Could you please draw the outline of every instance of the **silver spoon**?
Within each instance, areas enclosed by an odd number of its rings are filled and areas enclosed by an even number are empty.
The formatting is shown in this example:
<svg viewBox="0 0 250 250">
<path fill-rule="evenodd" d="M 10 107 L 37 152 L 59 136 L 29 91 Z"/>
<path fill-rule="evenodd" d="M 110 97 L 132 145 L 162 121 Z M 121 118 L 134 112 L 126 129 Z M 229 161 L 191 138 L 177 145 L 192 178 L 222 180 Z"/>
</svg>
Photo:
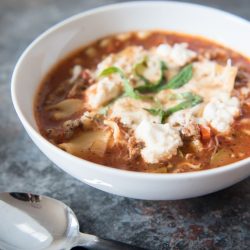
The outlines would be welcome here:
<svg viewBox="0 0 250 250">
<path fill-rule="evenodd" d="M 116 241 L 101 239 L 93 235 L 85 234 L 79 232 L 79 223 L 73 211 L 63 203 L 57 200 L 44 196 L 36 195 L 28 193 L 0 193 L 0 250 L 7 250 L 68 250 L 76 246 L 80 249 L 101 250 L 139 250 L 140 248 Z"/>
</svg>

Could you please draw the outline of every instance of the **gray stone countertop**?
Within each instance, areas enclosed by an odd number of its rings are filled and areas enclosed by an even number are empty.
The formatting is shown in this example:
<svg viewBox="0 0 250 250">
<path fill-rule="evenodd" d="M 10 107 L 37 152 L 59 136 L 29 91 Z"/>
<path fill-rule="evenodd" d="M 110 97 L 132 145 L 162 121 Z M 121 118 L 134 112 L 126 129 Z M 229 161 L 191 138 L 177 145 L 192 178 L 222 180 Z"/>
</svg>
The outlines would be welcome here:
<svg viewBox="0 0 250 250">
<path fill-rule="evenodd" d="M 250 249 L 250 178 L 219 192 L 198 198 L 176 201 L 144 201 L 130 199 L 113 195 L 97 190 L 82 183 L 61 171 L 40 152 L 27 135 L 17 117 L 12 105 L 10 95 L 10 80 L 14 65 L 22 52 L 31 41 L 52 25 L 72 15 L 85 10 L 120 1 L 108 0 L 71 0 L 0 0 L 0 141 L 0 192 L 7 191 L 22 191 L 43 194 L 59 199 L 72 207 L 79 219 L 82 231 L 104 237 L 118 240 L 155 250 L 170 249 Z M 250 2 L 246 0 L 209 0 L 201 1 L 189 1 L 216 7 L 236 14 L 250 20 Z"/>
</svg>

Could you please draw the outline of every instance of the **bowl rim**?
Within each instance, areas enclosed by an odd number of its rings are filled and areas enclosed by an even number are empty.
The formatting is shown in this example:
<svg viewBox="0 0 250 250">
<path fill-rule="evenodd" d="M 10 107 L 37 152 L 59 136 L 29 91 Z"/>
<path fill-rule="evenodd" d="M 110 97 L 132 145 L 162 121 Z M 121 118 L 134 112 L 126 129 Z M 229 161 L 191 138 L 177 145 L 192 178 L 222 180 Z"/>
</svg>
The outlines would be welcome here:
<svg viewBox="0 0 250 250">
<path fill-rule="evenodd" d="M 63 20 L 54 25 L 45 31 L 31 42 L 21 55 L 18 60 L 14 68 L 11 80 L 11 97 L 16 112 L 24 127 L 39 141 L 52 151 L 56 151 L 57 155 L 63 158 L 68 158 L 69 161 L 76 162 L 79 166 L 84 164 L 83 169 L 90 168 L 96 168 L 97 171 L 102 172 L 111 173 L 119 175 L 125 175 L 128 177 L 133 177 L 150 179 L 167 180 L 191 178 L 198 178 L 206 176 L 216 175 L 235 170 L 245 165 L 250 162 L 250 157 L 244 159 L 230 164 L 215 168 L 196 171 L 180 173 L 158 173 L 138 172 L 130 170 L 121 169 L 95 163 L 78 157 L 64 151 L 53 144 L 43 137 L 27 120 L 21 109 L 21 106 L 18 102 L 16 87 L 18 81 L 17 77 L 21 68 L 22 63 L 31 49 L 38 43 L 67 24 L 90 15 L 93 15 L 112 10 L 120 9 L 124 7 L 142 6 L 149 5 L 172 5 L 183 6 L 211 11 L 224 16 L 235 22 L 237 22 L 250 26 L 250 22 L 243 18 L 219 9 L 199 4 L 184 2 L 166 1 L 154 1 L 138 1 L 117 3 L 98 7 L 96 8 L 81 12 Z"/>
</svg>

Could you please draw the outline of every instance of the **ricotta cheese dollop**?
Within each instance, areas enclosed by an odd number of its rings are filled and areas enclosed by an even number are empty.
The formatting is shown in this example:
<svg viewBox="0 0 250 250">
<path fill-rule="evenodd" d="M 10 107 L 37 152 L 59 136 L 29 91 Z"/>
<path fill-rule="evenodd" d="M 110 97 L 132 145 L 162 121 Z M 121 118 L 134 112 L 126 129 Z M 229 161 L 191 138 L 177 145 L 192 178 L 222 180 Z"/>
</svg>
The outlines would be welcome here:
<svg viewBox="0 0 250 250">
<path fill-rule="evenodd" d="M 145 146 L 141 151 L 141 154 L 144 160 L 148 163 L 157 163 L 169 159 L 177 153 L 177 148 L 182 145 L 182 141 L 179 132 L 175 129 L 171 127 L 168 123 L 162 124 L 153 123 L 147 120 L 143 120 L 137 127 L 135 130 L 135 136 L 138 141 L 144 142 Z"/>
<path fill-rule="evenodd" d="M 229 97 L 225 94 L 221 94 L 221 95 L 216 98 L 215 98 L 208 103 L 205 107 L 203 113 L 203 117 L 206 122 L 218 132 L 222 134 L 227 134 L 230 130 L 230 126 L 233 122 L 234 121 L 234 117 L 238 116 L 240 112 L 240 103 L 237 97 Z"/>
<path fill-rule="evenodd" d="M 198 136 L 199 134 L 198 120 L 194 115 L 197 108 L 197 106 L 195 107 L 190 109 L 179 111 L 171 115 L 168 120 L 169 124 L 173 127 L 179 130 L 183 136 L 188 137 L 194 136 Z"/>
<path fill-rule="evenodd" d="M 113 74 L 112 76 L 106 77 L 101 78 L 98 82 L 94 84 L 87 89 L 87 101 L 90 107 L 94 109 L 98 108 L 110 101 L 114 98 L 121 94 L 123 88 L 122 81 L 119 75 L 117 74 Z"/>
<path fill-rule="evenodd" d="M 163 44 L 159 45 L 156 49 L 156 54 L 160 56 L 165 62 L 166 60 L 167 65 L 171 67 L 179 67 L 183 66 L 197 56 L 197 53 L 189 49 L 188 48 L 188 44 L 186 43 L 175 43 L 171 48 L 171 46 L 167 44 Z"/>
<path fill-rule="evenodd" d="M 110 117 L 113 118 L 119 118 L 121 123 L 127 126 L 127 127 L 134 128 L 138 125 L 139 125 L 142 120 L 147 120 L 151 122 L 160 122 L 160 118 L 157 116 L 152 116 L 149 112 L 145 110 L 145 108 L 149 108 L 151 107 L 150 103 L 144 102 L 140 100 L 136 100 L 128 97 L 118 99 L 111 108 L 111 112 Z"/>
</svg>

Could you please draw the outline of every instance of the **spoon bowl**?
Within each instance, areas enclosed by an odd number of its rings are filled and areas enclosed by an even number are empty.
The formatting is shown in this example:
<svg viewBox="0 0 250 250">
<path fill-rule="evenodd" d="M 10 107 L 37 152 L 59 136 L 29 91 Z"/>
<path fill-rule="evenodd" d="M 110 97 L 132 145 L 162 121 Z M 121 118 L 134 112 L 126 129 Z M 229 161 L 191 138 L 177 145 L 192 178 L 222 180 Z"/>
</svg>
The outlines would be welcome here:
<svg viewBox="0 0 250 250">
<path fill-rule="evenodd" d="M 66 249 L 72 246 L 77 240 L 79 233 L 79 224 L 77 218 L 71 209 L 61 202 L 47 197 L 24 193 L 4 193 L 0 195 L 0 219 L 2 226 L 0 226 L 0 245 L 5 249 L 33 250 L 48 249 Z"/>
<path fill-rule="evenodd" d="M 60 201 L 44 196 L 27 193 L 13 193 L 0 193 L 0 249 L 7 250 L 59 250 L 67 250 L 77 246 L 83 249 L 102 250 L 114 249 L 118 250 L 143 249 L 112 240 L 104 240 L 92 235 L 80 233 L 79 230 L 79 224 L 76 216 L 70 208 Z"/>
</svg>

